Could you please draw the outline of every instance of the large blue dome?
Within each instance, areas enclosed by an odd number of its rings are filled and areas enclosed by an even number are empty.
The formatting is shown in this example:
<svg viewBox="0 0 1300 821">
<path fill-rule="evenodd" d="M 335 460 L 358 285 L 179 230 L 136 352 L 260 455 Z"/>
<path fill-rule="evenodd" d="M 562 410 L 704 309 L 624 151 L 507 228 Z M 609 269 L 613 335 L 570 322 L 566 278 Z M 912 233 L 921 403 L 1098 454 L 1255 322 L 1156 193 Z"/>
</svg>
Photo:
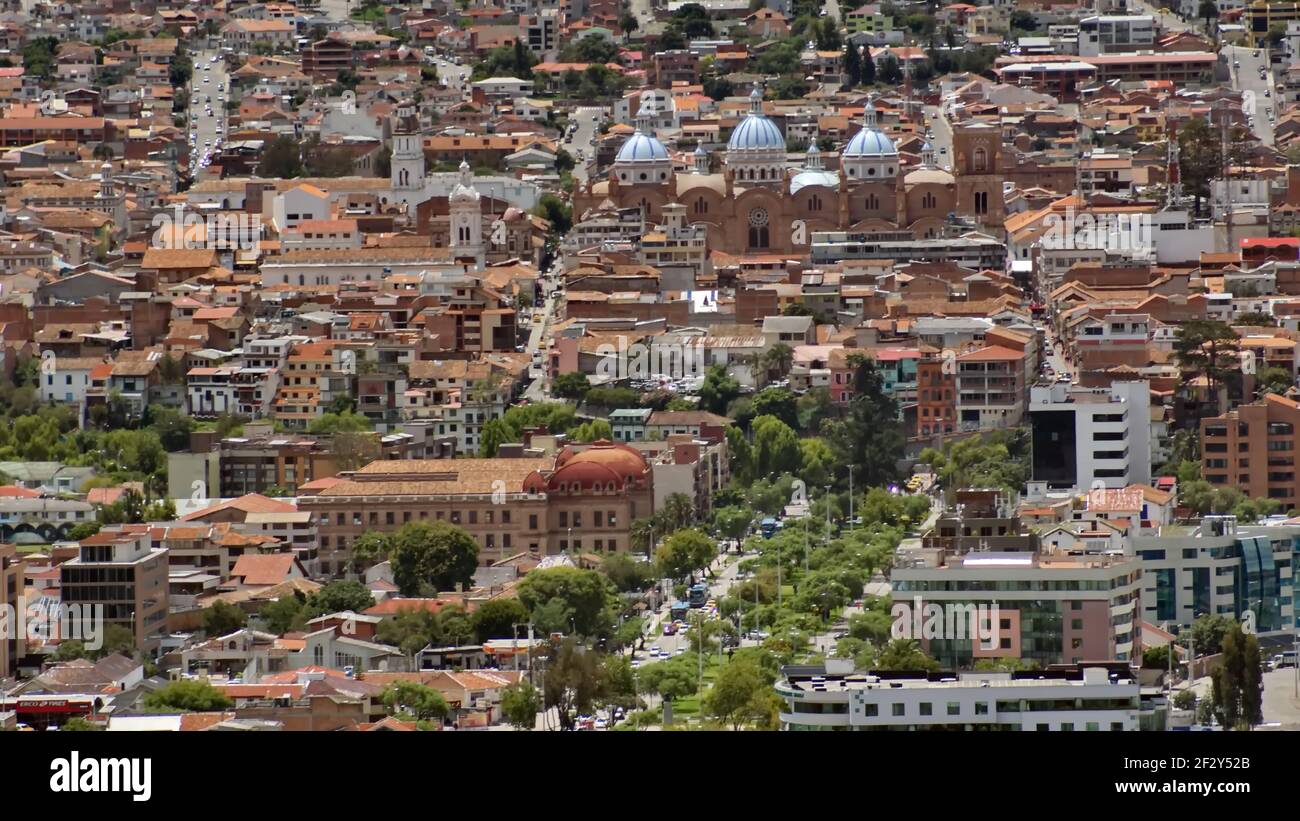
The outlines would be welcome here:
<svg viewBox="0 0 1300 821">
<path fill-rule="evenodd" d="M 843 151 L 842 157 L 864 157 L 897 156 L 897 150 L 893 142 L 881 132 L 869 127 L 863 127 L 849 142 Z"/>
<path fill-rule="evenodd" d="M 777 125 L 765 116 L 751 113 L 744 118 L 731 134 L 728 144 L 728 151 L 767 150 L 776 150 L 785 151 L 786 141 Z"/>
<path fill-rule="evenodd" d="M 667 149 L 656 137 L 637 131 L 622 145 L 616 157 L 616 162 L 669 160 L 669 155 Z"/>
</svg>

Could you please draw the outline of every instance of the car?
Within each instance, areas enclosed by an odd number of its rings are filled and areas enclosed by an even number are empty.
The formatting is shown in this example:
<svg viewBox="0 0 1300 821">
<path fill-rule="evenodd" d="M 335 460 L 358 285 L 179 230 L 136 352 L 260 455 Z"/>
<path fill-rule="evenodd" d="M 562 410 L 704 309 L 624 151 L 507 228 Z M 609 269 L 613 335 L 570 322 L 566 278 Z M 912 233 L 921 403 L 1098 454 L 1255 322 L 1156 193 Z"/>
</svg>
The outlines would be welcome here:
<svg viewBox="0 0 1300 821">
<path fill-rule="evenodd" d="M 206 84 L 210 82 L 210 77 L 205 75 L 202 82 Z"/>
<path fill-rule="evenodd" d="M 1270 90 L 1266 88 L 1264 91 L 1264 94 L 1265 98 L 1270 98 L 1271 94 Z"/>
<path fill-rule="evenodd" d="M 605 719 L 601 718 L 597 718 L 594 722 L 594 729 L 599 730 L 606 729 L 608 725 Z"/>
<path fill-rule="evenodd" d="M 1239 60 L 1234 60 L 1233 64 L 1234 68 L 1239 68 L 1240 64 Z"/>
<path fill-rule="evenodd" d="M 217 87 L 217 91 L 220 92 L 224 92 L 224 83 L 218 83 Z"/>
<path fill-rule="evenodd" d="M 675 651 L 675 655 L 681 655 L 685 653 L 686 652 L 686 648 L 682 647 L 678 647 Z"/>
</svg>

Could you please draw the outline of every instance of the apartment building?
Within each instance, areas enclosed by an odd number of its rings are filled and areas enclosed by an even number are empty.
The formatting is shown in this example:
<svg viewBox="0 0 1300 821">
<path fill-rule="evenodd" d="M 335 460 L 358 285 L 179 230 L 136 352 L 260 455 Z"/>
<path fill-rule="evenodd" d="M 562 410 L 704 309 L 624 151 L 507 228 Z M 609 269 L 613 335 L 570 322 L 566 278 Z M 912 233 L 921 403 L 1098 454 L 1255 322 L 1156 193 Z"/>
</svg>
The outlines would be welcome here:
<svg viewBox="0 0 1300 821">
<path fill-rule="evenodd" d="M 81 541 L 79 556 L 60 564 L 61 598 L 63 605 L 103 606 L 103 627 L 118 625 L 131 630 L 141 651 L 152 653 L 159 647 L 161 637 L 167 633 L 166 620 L 169 605 L 167 549 L 152 547 L 149 529 L 111 528 Z"/>
<path fill-rule="evenodd" d="M 1142 566 L 1142 618 L 1149 623 L 1188 626 L 1200 615 L 1219 614 L 1240 620 L 1248 610 L 1254 613 L 1257 633 L 1292 633 L 1298 628 L 1294 604 L 1295 568 L 1300 559 L 1300 526 L 1290 525 L 1250 527 L 1238 525 L 1234 516 L 1206 516 L 1194 527 L 1162 526 L 1156 534 L 1145 530 L 1133 536 L 1133 549 Z"/>
<path fill-rule="evenodd" d="M 25 607 L 21 599 L 25 586 L 25 564 L 18 559 L 16 546 L 8 544 L 0 544 L 0 613 L 6 614 L 11 622 L 16 619 L 19 611 Z M 0 679 L 14 677 L 19 659 L 26 655 L 25 635 L 14 629 L 7 633 L 0 634 Z"/>
<path fill-rule="evenodd" d="M 1159 712 L 1143 707 L 1139 683 L 1126 665 L 1075 665 L 1066 669 L 1020 673 L 964 673 L 855 672 L 851 662 L 829 659 L 821 665 L 786 666 L 775 691 L 786 703 L 780 715 L 783 730 L 883 730 L 1122 731 L 1158 728 Z"/>
<path fill-rule="evenodd" d="M 1248 496 L 1275 499 L 1286 509 L 1300 505 L 1300 486 L 1297 482 L 1296 459 L 1298 441 L 1296 433 L 1300 423 L 1300 402 L 1270 393 L 1258 402 L 1242 405 L 1220 416 L 1202 419 L 1200 428 L 1202 477 L 1213 485 L 1236 487 Z"/>
<path fill-rule="evenodd" d="M 956 380 L 955 371 L 950 362 L 947 366 L 943 357 L 933 352 L 928 352 L 917 362 L 917 433 L 923 437 L 954 433 L 957 425 L 956 410 Z"/>
<path fill-rule="evenodd" d="M 618 443 L 598 442 L 580 451 L 566 448 L 552 458 L 534 458 L 377 461 L 298 501 L 300 509 L 315 515 L 321 539 L 322 573 L 342 572 L 349 564 L 353 541 L 368 530 L 392 531 L 412 521 L 445 521 L 463 528 L 479 543 L 481 563 L 487 564 L 524 551 L 539 555 L 570 551 L 620 552 L 629 550 L 631 522 L 653 512 L 653 475 L 649 463 L 634 447 Z"/>
<path fill-rule="evenodd" d="M 981 551 L 963 553 L 900 549 L 891 577 L 893 602 L 906 604 L 914 611 L 933 605 L 948 611 L 984 613 L 999 623 L 983 639 L 974 628 L 934 637 L 917 637 L 931 655 L 949 668 L 970 668 L 979 657 L 1032 659 L 1043 666 L 1093 659 L 1131 660 L 1141 655 L 1141 567 L 1135 558 L 1120 556 L 1088 556 L 1048 553 Z"/>
<path fill-rule="evenodd" d="M 1154 16 L 1123 16 L 1101 15 L 1082 18 L 1079 23 L 1078 52 L 1080 56 L 1086 58 L 1110 53 L 1151 49 L 1159 30 L 1159 24 Z"/>
<path fill-rule="evenodd" d="M 1031 387 L 1029 413 L 1033 432 L 1034 456 L 1031 482 L 1045 489 L 1091 489 L 1099 484 L 1109 488 L 1122 488 L 1132 484 L 1149 484 L 1152 453 L 1149 384 L 1145 381 L 1114 382 L 1107 388 L 1086 388 L 1059 381 Z"/>
<path fill-rule="evenodd" d="M 1025 411 L 1026 377 L 1025 352 L 997 345 L 990 345 L 958 356 L 955 361 L 958 413 L 961 430 L 991 430 L 1016 426 L 1022 421 Z"/>
</svg>

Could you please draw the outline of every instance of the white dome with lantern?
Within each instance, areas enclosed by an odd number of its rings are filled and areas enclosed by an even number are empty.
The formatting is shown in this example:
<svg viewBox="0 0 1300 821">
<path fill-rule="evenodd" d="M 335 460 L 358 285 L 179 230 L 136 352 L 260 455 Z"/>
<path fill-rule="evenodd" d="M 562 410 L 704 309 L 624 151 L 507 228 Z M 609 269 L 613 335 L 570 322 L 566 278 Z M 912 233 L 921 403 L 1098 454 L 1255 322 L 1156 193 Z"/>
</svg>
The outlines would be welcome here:
<svg viewBox="0 0 1300 821">
<path fill-rule="evenodd" d="M 877 126 L 876 110 L 872 102 L 868 101 L 864 111 L 864 123 L 860 131 L 852 137 L 841 153 L 841 164 L 845 177 L 850 181 L 892 179 L 898 174 L 899 156 L 896 146 Z"/>
<path fill-rule="evenodd" d="M 650 121 L 651 114 L 644 100 L 637 114 L 637 128 L 633 135 L 626 140 L 617 153 L 613 166 L 613 173 L 621 184 L 657 184 L 667 182 L 672 170 L 672 160 L 668 150 L 654 134 Z"/>
</svg>

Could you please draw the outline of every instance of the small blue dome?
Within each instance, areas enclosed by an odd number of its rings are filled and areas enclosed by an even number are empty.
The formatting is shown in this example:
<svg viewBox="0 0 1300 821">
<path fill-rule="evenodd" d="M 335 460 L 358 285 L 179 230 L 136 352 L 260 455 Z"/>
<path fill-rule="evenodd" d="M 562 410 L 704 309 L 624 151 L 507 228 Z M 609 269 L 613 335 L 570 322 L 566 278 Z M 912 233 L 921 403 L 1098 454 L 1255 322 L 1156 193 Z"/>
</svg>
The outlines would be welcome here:
<svg viewBox="0 0 1300 821">
<path fill-rule="evenodd" d="M 745 117 L 733 131 L 728 142 L 728 151 L 767 150 L 776 150 L 785 151 L 786 141 L 777 125 L 765 116 L 751 113 Z"/>
<path fill-rule="evenodd" d="M 622 145 L 616 157 L 616 162 L 669 160 L 669 155 L 667 149 L 656 137 L 637 131 Z"/>
<path fill-rule="evenodd" d="M 870 128 L 862 128 L 849 142 L 842 153 L 842 157 L 861 157 L 896 156 L 898 152 L 893 142 L 881 132 Z"/>
</svg>

